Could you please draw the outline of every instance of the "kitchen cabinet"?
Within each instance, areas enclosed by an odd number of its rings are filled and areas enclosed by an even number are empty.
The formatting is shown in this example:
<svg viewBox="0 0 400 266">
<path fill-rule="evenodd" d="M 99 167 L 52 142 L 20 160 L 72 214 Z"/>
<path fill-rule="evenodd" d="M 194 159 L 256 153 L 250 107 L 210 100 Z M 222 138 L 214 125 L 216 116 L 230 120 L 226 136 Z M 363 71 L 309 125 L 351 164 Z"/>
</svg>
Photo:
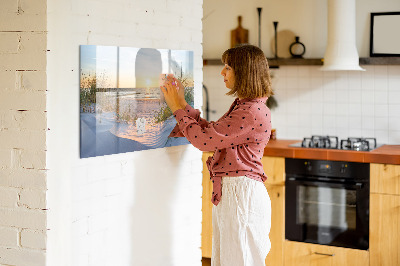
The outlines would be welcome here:
<svg viewBox="0 0 400 266">
<path fill-rule="evenodd" d="M 285 226 L 285 188 L 284 186 L 285 182 L 285 159 L 282 157 L 270 157 L 264 156 L 262 159 L 263 168 L 268 178 L 265 183 L 271 202 L 271 228 L 269 236 L 271 243 L 271 249 L 266 258 L 266 266 L 283 265 L 283 258 Z"/>
<path fill-rule="evenodd" d="M 285 157 L 264 156 L 262 162 L 268 178 L 265 184 L 271 199 L 272 209 L 272 216 L 270 238 L 272 245 L 271 249 L 266 259 L 266 265 L 283 265 L 287 266 L 294 265 L 353 265 L 369 265 L 373 266 L 400 265 L 400 220 L 400 165 L 370 163 L 370 246 L 369 251 L 313 244 L 285 240 Z M 212 152 L 204 152 L 203 157 L 203 204 L 202 209 L 203 213 L 202 230 L 202 257 L 211 258 L 212 248 L 212 204 L 210 200 L 212 193 L 212 184 L 209 179 L 209 173 L 205 163 L 208 157 L 212 156 Z"/>
<path fill-rule="evenodd" d="M 378 266 L 400 265 L 400 183 L 400 165 L 378 164 L 370 164 L 371 174 L 370 173 L 371 184 L 370 207 L 370 254 L 371 266 L 380 265 Z"/>
<path fill-rule="evenodd" d="M 214 154 L 211 152 L 204 152 L 202 156 L 203 166 L 203 179 L 202 184 L 203 188 L 202 197 L 202 233 L 201 237 L 202 247 L 202 257 L 211 258 L 212 252 L 212 207 L 213 205 L 211 201 L 212 191 L 212 183 L 210 180 L 210 175 L 206 163 L 208 157 Z"/>
<path fill-rule="evenodd" d="M 264 171 L 268 178 L 265 182 L 266 185 L 284 185 L 285 183 L 285 158 L 281 157 L 264 156 L 261 161 L 262 162 Z"/>
<path fill-rule="evenodd" d="M 290 241 L 285 241 L 284 246 L 285 259 L 283 264 L 286 266 L 335 266 L 339 265 L 364 266 L 369 265 L 369 255 L 368 251 L 345 248 L 313 244 Z"/>
<path fill-rule="evenodd" d="M 284 186 L 274 185 L 265 184 L 271 201 L 271 228 L 269 236 L 271 243 L 271 249 L 268 254 L 266 258 L 266 266 L 270 266 L 283 265 L 284 236 L 285 232 L 284 221 L 285 214 L 284 212 L 285 208 L 284 204 L 285 193 L 284 195 L 285 190 Z"/>
<path fill-rule="evenodd" d="M 264 168 L 264 170 L 268 178 L 265 184 L 271 200 L 272 210 L 272 216 L 270 238 L 272 246 L 270 251 L 266 259 L 266 265 L 283 265 L 283 254 L 284 232 L 284 184 L 285 176 L 284 174 L 285 162 L 283 157 L 263 157 L 262 161 Z M 202 210 L 203 215 L 202 220 L 202 257 L 210 258 L 212 254 L 212 205 L 211 201 L 212 189 L 212 184 L 210 181 L 210 176 L 206 164 L 207 158 L 213 154 L 210 152 L 205 152 L 202 157 L 203 163 L 203 179 Z"/>
</svg>

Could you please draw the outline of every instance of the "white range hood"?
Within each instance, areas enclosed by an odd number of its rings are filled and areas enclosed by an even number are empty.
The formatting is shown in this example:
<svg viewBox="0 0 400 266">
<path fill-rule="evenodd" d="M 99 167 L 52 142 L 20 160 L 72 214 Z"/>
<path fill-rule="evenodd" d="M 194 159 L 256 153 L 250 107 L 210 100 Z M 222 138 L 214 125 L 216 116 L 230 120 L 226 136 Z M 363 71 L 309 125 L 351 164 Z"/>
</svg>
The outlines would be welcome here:
<svg viewBox="0 0 400 266">
<path fill-rule="evenodd" d="M 366 71 L 359 66 L 359 57 L 356 46 L 356 21 L 355 17 L 356 13 L 355 6 L 356 8 L 355 0 L 328 0 L 328 41 L 323 64 L 320 70 L 327 71 L 354 70 L 361 71 Z"/>
</svg>

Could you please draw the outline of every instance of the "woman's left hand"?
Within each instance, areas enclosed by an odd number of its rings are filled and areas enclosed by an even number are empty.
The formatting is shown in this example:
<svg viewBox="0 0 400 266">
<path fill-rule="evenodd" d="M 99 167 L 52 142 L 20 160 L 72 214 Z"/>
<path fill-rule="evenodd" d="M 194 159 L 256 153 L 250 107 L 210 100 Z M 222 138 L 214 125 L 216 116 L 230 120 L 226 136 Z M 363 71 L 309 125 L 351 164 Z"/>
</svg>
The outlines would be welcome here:
<svg viewBox="0 0 400 266">
<path fill-rule="evenodd" d="M 183 109 L 187 106 L 182 106 L 182 102 L 178 90 L 180 90 L 178 83 L 178 81 L 173 77 L 169 75 L 168 76 L 163 85 L 160 87 L 164 95 L 166 103 L 170 108 L 172 112 L 174 112 L 179 109 Z"/>
</svg>

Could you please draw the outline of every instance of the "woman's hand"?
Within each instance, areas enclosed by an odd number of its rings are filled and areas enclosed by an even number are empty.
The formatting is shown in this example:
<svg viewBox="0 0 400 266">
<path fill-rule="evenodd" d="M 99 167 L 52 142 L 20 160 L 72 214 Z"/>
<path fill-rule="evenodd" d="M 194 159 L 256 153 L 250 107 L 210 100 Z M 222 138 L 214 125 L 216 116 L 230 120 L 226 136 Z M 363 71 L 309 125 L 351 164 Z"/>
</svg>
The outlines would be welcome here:
<svg viewBox="0 0 400 266">
<path fill-rule="evenodd" d="M 185 108 L 187 104 L 184 97 L 184 88 L 182 84 L 170 74 L 166 77 L 166 78 L 163 85 L 160 87 L 164 95 L 166 103 L 170 108 L 172 112 L 174 112 L 179 109 L 183 109 Z"/>
</svg>

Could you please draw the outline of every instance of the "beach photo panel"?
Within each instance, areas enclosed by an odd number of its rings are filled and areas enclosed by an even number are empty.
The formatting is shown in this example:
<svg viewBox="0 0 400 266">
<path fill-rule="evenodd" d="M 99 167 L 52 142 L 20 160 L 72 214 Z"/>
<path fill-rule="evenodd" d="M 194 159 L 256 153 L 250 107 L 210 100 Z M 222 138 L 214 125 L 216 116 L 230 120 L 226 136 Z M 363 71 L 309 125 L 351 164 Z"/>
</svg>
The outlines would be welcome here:
<svg viewBox="0 0 400 266">
<path fill-rule="evenodd" d="M 165 75 L 172 74 L 181 81 L 185 88 L 185 99 L 192 107 L 194 103 L 193 56 L 193 51 L 181 50 L 88 45 L 80 45 L 80 158 L 85 158 L 137 151 L 189 144 L 186 138 L 167 138 L 176 124 L 171 111 L 165 102 L 163 95 L 160 89 L 160 83 Z"/>
</svg>

